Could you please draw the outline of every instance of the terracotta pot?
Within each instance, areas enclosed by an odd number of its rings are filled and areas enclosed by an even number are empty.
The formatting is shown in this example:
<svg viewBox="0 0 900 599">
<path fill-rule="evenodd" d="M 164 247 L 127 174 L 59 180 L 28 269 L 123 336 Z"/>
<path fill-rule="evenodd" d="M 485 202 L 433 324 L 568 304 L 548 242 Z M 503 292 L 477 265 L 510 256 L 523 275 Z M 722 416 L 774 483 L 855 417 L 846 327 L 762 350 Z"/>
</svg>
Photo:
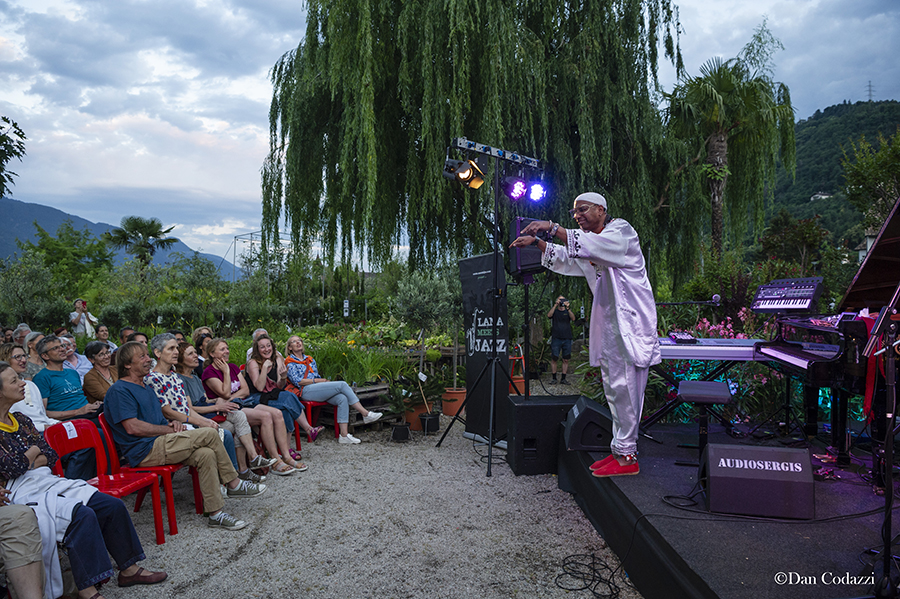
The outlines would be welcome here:
<svg viewBox="0 0 900 599">
<path fill-rule="evenodd" d="M 442 396 L 442 413 L 449 416 L 453 416 L 457 415 L 462 407 L 466 392 L 466 388 L 445 388 L 445 392 Z"/>
<path fill-rule="evenodd" d="M 406 421 L 410 424 L 410 429 L 414 431 L 422 431 L 421 423 L 418 417 L 421 414 L 425 413 L 426 409 L 424 404 L 420 404 L 405 412 Z"/>
<path fill-rule="evenodd" d="M 509 390 L 510 394 L 523 395 L 525 387 L 525 376 L 511 376 L 512 381 L 509 386 Z"/>
</svg>

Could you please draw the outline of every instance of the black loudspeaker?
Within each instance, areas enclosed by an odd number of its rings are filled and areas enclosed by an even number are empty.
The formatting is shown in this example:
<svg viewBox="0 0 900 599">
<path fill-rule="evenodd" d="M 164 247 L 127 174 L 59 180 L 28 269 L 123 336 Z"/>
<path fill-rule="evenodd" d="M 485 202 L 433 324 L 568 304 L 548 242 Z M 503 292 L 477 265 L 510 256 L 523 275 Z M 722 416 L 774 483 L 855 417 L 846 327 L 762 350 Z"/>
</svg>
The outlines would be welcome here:
<svg viewBox="0 0 900 599">
<path fill-rule="evenodd" d="M 568 450 L 600 451 L 605 452 L 610 451 L 610 445 L 613 438 L 612 431 L 612 415 L 607 407 L 585 397 L 581 396 L 568 413 L 566 419 L 564 437 L 565 444 Z"/>
<path fill-rule="evenodd" d="M 699 478 L 705 492 L 707 509 L 711 512 L 798 519 L 813 519 L 815 515 L 814 482 L 808 450 L 777 447 L 758 447 L 735 445 L 708 444 L 702 457 Z"/>
<path fill-rule="evenodd" d="M 567 413 L 578 400 L 578 396 L 531 396 L 526 400 L 522 395 L 509 396 L 508 409 L 509 435 L 507 441 L 507 459 L 515 475 L 527 475 L 557 473 L 557 465 L 561 424 L 565 419 Z"/>
<path fill-rule="evenodd" d="M 544 271 L 541 261 L 542 253 L 537 246 L 523 248 L 509 248 L 510 256 L 510 267 L 515 275 L 532 274 Z M 520 231 L 536 219 L 517 217 L 510 222 L 510 243 L 520 236 Z"/>
</svg>

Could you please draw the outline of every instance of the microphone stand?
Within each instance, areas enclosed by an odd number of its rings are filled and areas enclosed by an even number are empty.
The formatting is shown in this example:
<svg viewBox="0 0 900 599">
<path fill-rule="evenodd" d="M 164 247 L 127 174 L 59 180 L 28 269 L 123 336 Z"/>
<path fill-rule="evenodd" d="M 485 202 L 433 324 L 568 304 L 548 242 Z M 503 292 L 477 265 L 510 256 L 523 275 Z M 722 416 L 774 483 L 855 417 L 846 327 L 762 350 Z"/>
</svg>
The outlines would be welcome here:
<svg viewBox="0 0 900 599">
<path fill-rule="evenodd" d="M 882 310 L 872 330 L 870 337 L 863 353 L 867 358 L 885 352 L 886 404 L 887 433 L 883 448 L 884 454 L 885 507 L 882 528 L 882 537 L 883 547 L 881 555 L 882 569 L 881 575 L 875 584 L 874 594 L 870 596 L 876 599 L 893 599 L 899 597 L 897 581 L 891 576 L 892 552 L 892 512 L 894 499 L 893 478 L 893 438 L 900 430 L 896 425 L 896 360 L 893 349 L 897 342 L 900 316 L 897 312 L 897 306 L 900 299 L 900 283 L 898 285 L 891 300 Z M 875 352 L 878 337 L 882 337 L 883 349 Z"/>
</svg>

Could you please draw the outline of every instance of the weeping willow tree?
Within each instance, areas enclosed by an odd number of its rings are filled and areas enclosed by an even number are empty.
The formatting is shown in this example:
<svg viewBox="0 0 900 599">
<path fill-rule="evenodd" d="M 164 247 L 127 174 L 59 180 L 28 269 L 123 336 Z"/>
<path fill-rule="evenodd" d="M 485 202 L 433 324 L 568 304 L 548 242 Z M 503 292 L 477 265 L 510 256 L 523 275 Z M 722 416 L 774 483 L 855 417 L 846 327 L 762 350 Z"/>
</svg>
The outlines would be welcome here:
<svg viewBox="0 0 900 599">
<path fill-rule="evenodd" d="M 264 244 L 275 239 L 282 217 L 299 249 L 321 243 L 330 258 L 340 249 L 343 260 L 357 252 L 376 264 L 389 260 L 396 246 L 408 243 L 411 268 L 490 249 L 493 196 L 489 183 L 476 192 L 459 187 L 440 176 L 450 139 L 459 136 L 542 159 L 552 191 L 550 204 L 517 210 L 569 223 L 566 212 L 578 191 L 597 190 L 609 196 L 613 213 L 629 219 L 641 233 L 649 253 L 671 251 L 670 260 L 685 253 L 667 246 L 684 228 L 672 210 L 656 210 L 674 160 L 666 147 L 660 115 L 655 106 L 659 52 L 681 69 L 677 15 L 670 0 L 600 0 L 582 3 L 548 0 L 308 0 L 307 32 L 300 45 L 280 58 L 271 71 L 270 150 L 262 169 Z"/>
</svg>

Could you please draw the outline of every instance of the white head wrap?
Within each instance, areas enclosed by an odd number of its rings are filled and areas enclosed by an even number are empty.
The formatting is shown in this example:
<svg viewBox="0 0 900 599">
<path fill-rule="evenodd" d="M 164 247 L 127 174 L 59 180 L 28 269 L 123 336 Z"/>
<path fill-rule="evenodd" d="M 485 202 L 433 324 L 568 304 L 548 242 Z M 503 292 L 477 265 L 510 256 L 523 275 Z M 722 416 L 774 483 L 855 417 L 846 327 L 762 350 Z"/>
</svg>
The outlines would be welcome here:
<svg viewBox="0 0 900 599">
<path fill-rule="evenodd" d="M 580 201 L 586 202 L 597 205 L 601 206 L 606 210 L 608 210 L 607 206 L 607 202 L 604 196 L 598 193 L 594 192 L 586 192 L 576 197 L 573 205 Z"/>
</svg>

